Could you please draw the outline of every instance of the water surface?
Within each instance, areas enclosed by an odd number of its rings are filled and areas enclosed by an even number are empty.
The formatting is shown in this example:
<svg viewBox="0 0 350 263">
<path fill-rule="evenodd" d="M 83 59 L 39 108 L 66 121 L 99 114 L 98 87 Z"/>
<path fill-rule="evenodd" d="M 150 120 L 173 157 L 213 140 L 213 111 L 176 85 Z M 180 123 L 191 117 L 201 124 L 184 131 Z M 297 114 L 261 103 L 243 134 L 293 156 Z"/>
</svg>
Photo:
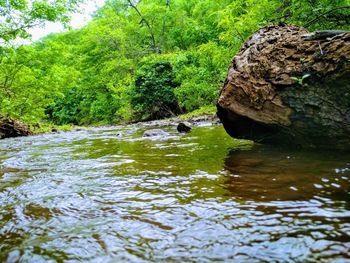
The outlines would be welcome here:
<svg viewBox="0 0 350 263">
<path fill-rule="evenodd" d="M 221 126 L 195 127 L 191 133 L 179 136 L 174 127 L 163 127 L 170 135 L 162 138 L 144 139 L 142 135 L 146 128 L 140 124 L 124 127 L 96 128 L 80 131 L 0 140 L 0 262 L 217 262 L 350 262 L 350 156 L 345 154 L 279 150 L 232 139 L 226 134 Z"/>
</svg>

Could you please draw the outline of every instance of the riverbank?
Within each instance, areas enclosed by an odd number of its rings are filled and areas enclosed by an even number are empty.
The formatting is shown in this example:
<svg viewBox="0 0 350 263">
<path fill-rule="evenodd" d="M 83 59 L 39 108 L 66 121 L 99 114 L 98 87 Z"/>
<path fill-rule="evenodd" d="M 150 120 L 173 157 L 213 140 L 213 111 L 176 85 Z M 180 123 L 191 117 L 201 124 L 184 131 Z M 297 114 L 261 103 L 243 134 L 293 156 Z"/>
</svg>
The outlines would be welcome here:
<svg viewBox="0 0 350 263">
<path fill-rule="evenodd" d="M 154 127 L 167 126 L 177 126 L 179 122 L 184 122 L 190 126 L 206 126 L 220 124 L 220 122 L 216 114 L 216 108 L 213 104 L 209 106 L 204 106 L 198 109 L 188 113 L 165 119 L 156 120 L 148 121 L 132 122 L 122 123 L 118 123 L 106 125 L 92 125 L 86 126 L 68 125 L 57 125 L 50 123 L 44 123 L 35 126 L 31 126 L 33 134 L 53 133 L 60 132 L 65 132 L 69 131 L 86 129 L 90 127 L 113 126 L 123 124 L 127 125 L 130 124 L 139 124 L 145 127 L 149 127 L 150 128 Z"/>
</svg>

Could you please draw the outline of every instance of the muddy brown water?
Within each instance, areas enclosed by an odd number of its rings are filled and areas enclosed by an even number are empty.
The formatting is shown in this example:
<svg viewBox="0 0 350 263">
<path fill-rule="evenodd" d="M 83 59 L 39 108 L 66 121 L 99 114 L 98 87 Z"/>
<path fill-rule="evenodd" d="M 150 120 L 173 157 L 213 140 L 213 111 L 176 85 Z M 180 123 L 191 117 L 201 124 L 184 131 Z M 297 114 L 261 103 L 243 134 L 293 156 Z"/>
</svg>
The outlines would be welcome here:
<svg viewBox="0 0 350 263">
<path fill-rule="evenodd" d="M 0 140 L 0 262 L 246 262 L 350 262 L 350 156 L 346 154 L 281 150 L 230 138 L 220 126 L 194 127 L 191 133 L 184 135 L 177 134 L 175 127 L 163 127 L 170 135 L 160 138 L 142 138 L 145 127 L 141 125 L 104 128 L 94 128 L 80 131 Z"/>
</svg>

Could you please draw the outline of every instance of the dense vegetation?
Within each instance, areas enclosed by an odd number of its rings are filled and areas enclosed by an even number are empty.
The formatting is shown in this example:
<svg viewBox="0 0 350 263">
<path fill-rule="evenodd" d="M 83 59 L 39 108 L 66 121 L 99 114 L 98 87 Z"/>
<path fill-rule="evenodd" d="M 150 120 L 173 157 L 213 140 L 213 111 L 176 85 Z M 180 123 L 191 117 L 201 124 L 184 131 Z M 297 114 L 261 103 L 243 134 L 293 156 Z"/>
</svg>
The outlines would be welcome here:
<svg viewBox="0 0 350 263">
<path fill-rule="evenodd" d="M 26 37 L 28 28 L 43 20 L 67 22 L 66 14 L 73 9 L 79 1 L 53 1 L 51 6 L 44 1 L 34 1 L 37 5 L 28 6 L 25 1 L 8 1 L 0 0 L 0 38 L 1 42 L 0 51 L 0 114 L 17 118 L 29 123 L 52 121 L 57 124 L 78 124 L 111 123 L 161 118 L 195 110 L 202 106 L 214 103 L 226 74 L 228 65 L 232 57 L 247 37 L 262 26 L 282 22 L 302 25 L 310 30 L 323 29 L 350 29 L 350 0 L 214 0 L 108 0 L 103 8 L 97 11 L 93 20 L 83 28 L 59 34 L 52 34 L 29 46 L 11 46 L 11 40 L 20 37 Z M 19 14 L 16 21 L 11 21 L 12 12 Z"/>
</svg>

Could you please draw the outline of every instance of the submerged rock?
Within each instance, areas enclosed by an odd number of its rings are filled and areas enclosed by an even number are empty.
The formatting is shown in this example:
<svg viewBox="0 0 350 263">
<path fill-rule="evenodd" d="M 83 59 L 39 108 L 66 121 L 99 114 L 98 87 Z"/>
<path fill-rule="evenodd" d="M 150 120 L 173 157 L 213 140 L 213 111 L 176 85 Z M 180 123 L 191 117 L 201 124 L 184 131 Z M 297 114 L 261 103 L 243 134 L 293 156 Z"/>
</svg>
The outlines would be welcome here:
<svg viewBox="0 0 350 263">
<path fill-rule="evenodd" d="M 191 127 L 188 126 L 184 123 L 182 122 L 178 124 L 177 127 L 177 131 L 180 133 L 187 133 L 191 131 L 192 130 Z"/>
<path fill-rule="evenodd" d="M 25 136 L 32 135 L 32 133 L 27 125 L 17 120 L 10 118 L 4 117 L 0 117 L 0 139 L 12 137 Z"/>
<path fill-rule="evenodd" d="M 226 130 L 232 137 L 248 139 L 263 143 L 276 144 L 286 144 L 295 146 L 329 148 L 350 150 L 350 33 L 340 32 L 332 35 L 332 38 L 312 38 L 304 28 L 293 26 L 281 25 L 283 26 L 270 26 L 263 28 L 254 34 L 246 41 L 238 54 L 234 57 L 226 80 L 217 103 L 218 115 Z"/>
<path fill-rule="evenodd" d="M 165 130 L 157 129 L 151 129 L 153 130 L 149 130 L 145 131 L 142 137 L 164 137 L 169 135 L 170 134 L 164 131 Z"/>
</svg>

